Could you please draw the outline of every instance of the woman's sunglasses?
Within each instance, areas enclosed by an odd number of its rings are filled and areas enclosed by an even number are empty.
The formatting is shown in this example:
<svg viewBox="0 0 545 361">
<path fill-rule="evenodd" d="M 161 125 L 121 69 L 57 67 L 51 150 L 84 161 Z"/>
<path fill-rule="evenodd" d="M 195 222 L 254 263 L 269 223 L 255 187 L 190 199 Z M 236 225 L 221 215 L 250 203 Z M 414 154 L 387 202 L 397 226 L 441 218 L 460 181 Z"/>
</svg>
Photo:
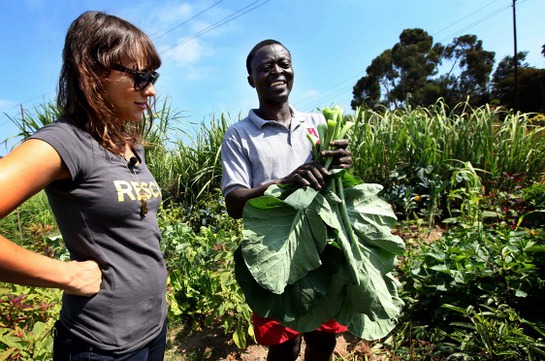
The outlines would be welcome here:
<svg viewBox="0 0 545 361">
<path fill-rule="evenodd" d="M 159 77 L 159 73 L 155 72 L 141 72 L 131 69 L 119 64 L 113 64 L 112 69 L 130 74 L 134 76 L 134 89 L 137 91 L 141 91 L 147 88 L 151 84 L 155 84 L 155 83 Z"/>
</svg>

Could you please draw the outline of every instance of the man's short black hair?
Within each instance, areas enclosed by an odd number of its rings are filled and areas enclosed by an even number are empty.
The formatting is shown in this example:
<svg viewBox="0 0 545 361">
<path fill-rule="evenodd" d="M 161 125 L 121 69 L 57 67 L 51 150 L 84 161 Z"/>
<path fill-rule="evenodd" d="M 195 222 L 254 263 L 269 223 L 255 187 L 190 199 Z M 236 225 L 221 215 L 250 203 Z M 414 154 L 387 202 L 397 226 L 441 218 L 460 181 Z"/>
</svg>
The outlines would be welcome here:
<svg viewBox="0 0 545 361">
<path fill-rule="evenodd" d="M 279 45 L 283 47 L 290 53 L 289 51 L 283 44 L 276 40 L 272 39 L 269 39 L 261 41 L 254 46 L 249 53 L 246 60 L 246 67 L 249 75 L 251 75 L 252 70 L 251 69 L 251 63 L 257 51 L 262 48 L 269 45 Z"/>
</svg>

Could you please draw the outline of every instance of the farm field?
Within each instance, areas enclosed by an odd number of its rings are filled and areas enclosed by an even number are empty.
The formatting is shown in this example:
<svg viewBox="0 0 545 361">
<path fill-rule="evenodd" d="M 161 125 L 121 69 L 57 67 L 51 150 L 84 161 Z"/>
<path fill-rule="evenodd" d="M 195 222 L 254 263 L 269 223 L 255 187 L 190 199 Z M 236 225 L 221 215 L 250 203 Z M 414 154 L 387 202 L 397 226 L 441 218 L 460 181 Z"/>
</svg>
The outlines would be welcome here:
<svg viewBox="0 0 545 361">
<path fill-rule="evenodd" d="M 487 106 L 475 108 L 463 103 L 451 110 L 439 101 L 435 106 L 380 112 L 361 109 L 347 116 L 356 124 L 348 131 L 353 155 L 351 174 L 364 182 L 382 185 L 381 198 L 390 204 L 398 220 L 392 231 L 405 242 L 405 250 L 397 258 L 393 274 L 401 285 L 399 296 L 404 302 L 402 313 L 393 331 L 382 340 L 362 341 L 348 334 L 338 339 L 336 360 L 545 360 L 545 313 L 541 307 L 545 281 L 545 129 L 541 121 L 542 115 L 517 113 Z M 169 271 L 168 300 L 170 325 L 167 360 L 265 360 L 266 348 L 255 345 L 250 326 L 251 311 L 235 278 L 233 255 L 241 240 L 242 222 L 228 218 L 219 188 L 221 176 L 219 149 L 224 132 L 233 121 L 223 114 L 212 118 L 183 141 L 172 137 L 179 133 L 184 120 L 165 103 L 158 111 L 158 119 L 147 137 L 146 160 L 162 189 L 163 203 L 159 216 L 163 250 Z M 49 360 L 51 356 L 51 328 L 58 315 L 61 292 L 0 283 L 0 360 Z M 44 193 L 39 193 L 0 222 L 3 234 L 29 249 L 64 260 L 69 259 L 52 216 Z M 39 117 L 26 119 L 37 127 L 55 118 L 54 107 L 45 105 Z M 32 131 L 32 125 L 21 126 L 21 137 Z"/>
</svg>

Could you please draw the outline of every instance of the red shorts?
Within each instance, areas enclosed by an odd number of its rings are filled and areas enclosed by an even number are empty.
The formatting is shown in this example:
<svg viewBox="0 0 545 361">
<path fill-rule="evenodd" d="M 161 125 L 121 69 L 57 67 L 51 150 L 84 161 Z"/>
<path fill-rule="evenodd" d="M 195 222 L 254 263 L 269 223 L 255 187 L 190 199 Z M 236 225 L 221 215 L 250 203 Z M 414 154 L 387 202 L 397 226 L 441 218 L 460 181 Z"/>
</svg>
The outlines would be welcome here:
<svg viewBox="0 0 545 361">
<path fill-rule="evenodd" d="M 254 327 L 254 331 L 257 342 L 262 345 L 269 346 L 280 344 L 298 335 L 299 332 L 281 325 L 280 323 L 274 320 L 262 317 L 253 312 L 252 321 Z M 340 324 L 331 318 L 329 321 L 325 323 L 317 329 L 319 331 L 333 333 L 342 333 L 347 331 L 347 327 Z"/>
</svg>

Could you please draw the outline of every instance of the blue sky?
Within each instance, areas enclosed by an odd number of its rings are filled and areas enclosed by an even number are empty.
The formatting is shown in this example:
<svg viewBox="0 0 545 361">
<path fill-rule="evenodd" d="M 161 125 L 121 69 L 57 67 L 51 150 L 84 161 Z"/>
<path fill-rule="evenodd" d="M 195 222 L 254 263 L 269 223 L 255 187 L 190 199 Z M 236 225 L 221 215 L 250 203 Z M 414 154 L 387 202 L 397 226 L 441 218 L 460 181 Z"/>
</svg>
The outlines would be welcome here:
<svg viewBox="0 0 545 361">
<path fill-rule="evenodd" d="M 435 41 L 446 45 L 459 35 L 475 34 L 483 43 L 485 49 L 496 53 L 496 65 L 504 56 L 513 54 L 512 0 L 266 0 L 201 0 L 197 1 L 117 0 L 0 0 L 2 19 L 0 23 L 0 70 L 0 141 L 17 132 L 4 113 L 16 118 L 20 112 L 20 104 L 29 111 L 55 98 L 56 86 L 61 63 L 61 53 L 67 27 L 78 15 L 87 10 L 101 10 L 126 19 L 143 29 L 154 41 L 163 59 L 163 65 L 159 70 L 161 76 L 156 86 L 159 99 L 168 99 L 172 109 L 183 114 L 182 127 L 197 124 L 223 112 L 235 120 L 257 104 L 257 97 L 246 81 L 245 58 L 251 47 L 260 40 L 274 38 L 285 44 L 291 51 L 296 78 L 290 102 L 300 110 L 308 111 L 338 103 L 348 110 L 354 84 L 363 75 L 370 62 L 383 51 L 396 43 L 403 28 L 422 28 L 432 35 Z M 518 51 L 529 51 L 527 61 L 533 66 L 545 69 L 545 58 L 541 54 L 541 47 L 545 42 L 545 0 L 518 0 L 516 4 Z M 0 156 L 9 151 L 1 145 Z"/>
</svg>

